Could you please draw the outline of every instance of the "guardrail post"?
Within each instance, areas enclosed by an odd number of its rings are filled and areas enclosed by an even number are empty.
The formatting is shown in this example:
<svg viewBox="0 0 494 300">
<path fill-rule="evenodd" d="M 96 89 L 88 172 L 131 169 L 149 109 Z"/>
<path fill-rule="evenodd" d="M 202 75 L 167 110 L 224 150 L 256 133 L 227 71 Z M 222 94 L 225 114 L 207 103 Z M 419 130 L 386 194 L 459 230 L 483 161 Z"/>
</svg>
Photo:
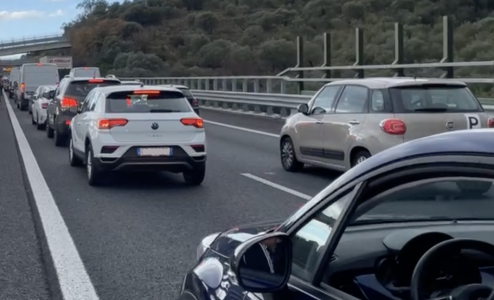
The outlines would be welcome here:
<svg viewBox="0 0 494 300">
<path fill-rule="evenodd" d="M 440 63 L 450 63 L 454 62 L 454 43 L 453 38 L 454 34 L 453 29 L 453 22 L 449 16 L 444 16 L 443 19 L 443 57 Z M 448 67 L 444 68 L 446 72 L 440 77 L 444 78 L 454 78 L 454 67 Z"/>
<path fill-rule="evenodd" d="M 395 23 L 395 59 L 393 63 L 391 64 L 404 64 L 404 42 L 403 29 L 403 25 L 399 23 Z M 396 69 L 396 74 L 393 76 L 403 77 L 405 76 L 404 69 L 402 68 L 398 68 L 400 69 Z"/>
<path fill-rule="evenodd" d="M 219 79 L 215 78 L 213 80 L 213 90 L 217 91 L 218 89 L 218 80 Z"/>
<path fill-rule="evenodd" d="M 260 91 L 260 84 L 259 79 L 255 79 L 254 82 L 254 91 L 252 92 L 256 93 L 259 93 Z"/>
<path fill-rule="evenodd" d="M 323 67 L 330 67 L 331 65 L 331 53 L 332 48 L 331 37 L 330 33 L 325 32 L 323 36 L 324 40 L 324 49 L 323 56 L 324 54 L 323 61 Z M 331 70 L 326 70 L 325 73 L 325 78 L 332 78 L 332 74 Z"/>
<path fill-rule="evenodd" d="M 296 67 L 303 67 L 304 63 L 304 42 L 302 37 L 298 36 L 296 41 L 297 43 L 297 63 Z M 301 93 L 304 89 L 304 83 L 305 82 L 302 81 L 298 82 L 298 93 L 301 94 Z M 301 79 L 304 78 L 304 72 L 299 70 L 297 78 Z"/>
<path fill-rule="evenodd" d="M 235 92 L 236 90 L 237 92 L 237 79 L 232 79 L 231 86 L 231 90 Z"/>
<path fill-rule="evenodd" d="M 286 94 L 286 81 L 282 80 L 280 82 L 280 93 L 282 94 Z"/>
<path fill-rule="evenodd" d="M 248 79 L 244 78 L 246 79 L 243 79 L 242 87 L 242 91 L 244 92 L 248 92 Z"/>
<path fill-rule="evenodd" d="M 228 91 L 227 84 L 227 80 L 225 77 L 222 81 L 222 90 L 224 91 Z"/>
<path fill-rule="evenodd" d="M 272 79 L 267 79 L 266 86 L 266 93 L 272 93 L 272 89 L 273 83 Z"/>
<path fill-rule="evenodd" d="M 364 39 L 363 30 L 360 28 L 356 28 L 355 31 L 355 35 L 356 41 L 355 39 L 356 60 L 353 66 L 363 66 L 364 64 Z M 364 78 L 365 73 L 363 69 L 358 69 L 355 77 L 362 78 Z"/>
<path fill-rule="evenodd" d="M 205 90 L 209 90 L 210 88 L 210 80 L 209 79 L 205 79 Z"/>
</svg>

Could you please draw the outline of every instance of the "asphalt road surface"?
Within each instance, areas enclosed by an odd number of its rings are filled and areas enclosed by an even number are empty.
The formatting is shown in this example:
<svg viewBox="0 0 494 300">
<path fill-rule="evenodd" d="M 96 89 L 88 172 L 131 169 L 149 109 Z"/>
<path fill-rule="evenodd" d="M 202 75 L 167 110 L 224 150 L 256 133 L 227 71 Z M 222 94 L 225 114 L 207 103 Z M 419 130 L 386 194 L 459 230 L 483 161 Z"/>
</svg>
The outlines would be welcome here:
<svg viewBox="0 0 494 300">
<path fill-rule="evenodd" d="M 203 236 L 240 224 L 260 220 L 284 218 L 301 206 L 307 199 L 329 184 L 339 174 L 318 169 L 309 169 L 297 175 L 282 171 L 278 155 L 278 141 L 276 135 L 284 122 L 204 110 L 202 115 L 206 121 L 208 144 L 207 177 L 201 187 L 187 187 L 181 176 L 170 174 L 116 175 L 109 186 L 96 188 L 88 186 L 84 169 L 69 167 L 67 148 L 57 148 L 43 131 L 38 131 L 31 123 L 30 114 L 16 110 L 11 100 L 9 109 L 3 100 L 0 106 L 0 169 L 0 226 L 2 238 L 0 245 L 0 299 L 16 300 L 47 299 L 59 299 L 62 290 L 79 300 L 97 293 L 100 299 L 136 300 L 153 299 L 173 299 L 177 296 L 183 276 L 194 262 L 197 245 Z"/>
</svg>

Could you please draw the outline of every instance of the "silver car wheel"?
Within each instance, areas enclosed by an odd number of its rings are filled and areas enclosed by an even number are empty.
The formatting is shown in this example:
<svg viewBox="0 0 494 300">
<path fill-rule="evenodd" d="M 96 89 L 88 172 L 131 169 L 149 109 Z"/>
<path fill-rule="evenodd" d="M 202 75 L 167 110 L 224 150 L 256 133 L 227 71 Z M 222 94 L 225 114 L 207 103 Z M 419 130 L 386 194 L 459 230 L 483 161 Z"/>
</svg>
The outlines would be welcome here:
<svg viewBox="0 0 494 300">
<path fill-rule="evenodd" d="M 70 161 L 73 161 L 73 142 L 72 138 L 70 138 L 69 151 L 69 155 Z"/>
<path fill-rule="evenodd" d="M 365 156 L 360 156 L 357 160 L 357 165 L 363 162 L 367 159 Z"/>
<path fill-rule="evenodd" d="M 292 165 L 294 157 L 294 151 L 293 147 L 291 143 L 287 141 L 284 141 L 281 153 L 281 158 L 284 166 L 288 167 Z"/>
<path fill-rule="evenodd" d="M 92 160 L 91 162 L 92 153 L 90 149 L 88 149 L 87 152 L 87 159 L 86 163 L 87 173 L 88 179 L 91 179 L 92 175 Z"/>
</svg>

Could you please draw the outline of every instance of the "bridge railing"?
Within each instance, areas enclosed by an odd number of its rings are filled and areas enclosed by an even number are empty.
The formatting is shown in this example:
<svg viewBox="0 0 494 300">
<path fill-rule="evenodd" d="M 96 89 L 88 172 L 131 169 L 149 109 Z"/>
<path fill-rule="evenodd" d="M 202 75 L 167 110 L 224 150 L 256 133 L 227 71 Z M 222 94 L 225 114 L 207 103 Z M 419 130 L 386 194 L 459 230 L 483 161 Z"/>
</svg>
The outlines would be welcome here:
<svg viewBox="0 0 494 300">
<path fill-rule="evenodd" d="M 50 43 L 54 41 L 60 40 L 64 40 L 65 39 L 63 33 L 59 33 L 57 34 L 43 35 L 31 36 L 27 36 L 19 38 L 5 39 L 0 39 L 0 48 L 7 48 L 14 47 L 20 45 L 37 44 L 46 43 Z"/>
</svg>

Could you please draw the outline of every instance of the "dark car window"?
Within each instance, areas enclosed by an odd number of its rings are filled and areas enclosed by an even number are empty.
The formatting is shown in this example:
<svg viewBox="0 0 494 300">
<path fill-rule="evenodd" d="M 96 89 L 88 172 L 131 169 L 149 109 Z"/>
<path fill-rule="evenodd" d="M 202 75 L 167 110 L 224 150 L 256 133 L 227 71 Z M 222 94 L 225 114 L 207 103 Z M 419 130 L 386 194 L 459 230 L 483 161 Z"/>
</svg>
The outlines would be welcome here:
<svg viewBox="0 0 494 300">
<path fill-rule="evenodd" d="M 395 88 L 390 89 L 391 98 L 393 102 L 395 113 L 420 113 L 429 111 L 438 113 L 443 112 L 455 112 L 459 113 L 470 112 L 481 112 L 482 108 L 479 102 L 467 88 L 463 86 L 445 85 L 427 85 L 423 86 L 415 86 Z"/>
<path fill-rule="evenodd" d="M 332 231 L 334 225 L 343 211 L 351 201 L 353 194 L 350 192 L 344 195 L 314 215 L 314 217 L 307 222 L 291 236 L 293 245 L 293 252 L 292 273 L 299 278 L 306 279 L 317 269 L 319 260 L 324 254 L 324 250 Z"/>
<path fill-rule="evenodd" d="M 191 108 L 188 104 L 186 99 L 182 93 L 177 91 L 149 91 L 149 93 L 144 93 L 141 91 L 136 92 L 134 91 L 126 91 L 122 92 L 111 93 L 107 98 L 107 105 L 106 112 L 113 113 L 178 113 L 191 112 Z"/>
<path fill-rule="evenodd" d="M 121 82 L 114 80 L 108 80 L 89 79 L 85 80 L 76 80 L 69 83 L 63 97 L 75 98 L 78 102 L 82 102 L 86 97 L 94 88 L 115 85 L 119 85 Z"/>
<path fill-rule="evenodd" d="M 178 88 L 178 90 L 179 90 L 183 93 L 185 97 L 189 98 L 193 98 L 193 96 L 190 90 L 185 88 Z"/>
</svg>

